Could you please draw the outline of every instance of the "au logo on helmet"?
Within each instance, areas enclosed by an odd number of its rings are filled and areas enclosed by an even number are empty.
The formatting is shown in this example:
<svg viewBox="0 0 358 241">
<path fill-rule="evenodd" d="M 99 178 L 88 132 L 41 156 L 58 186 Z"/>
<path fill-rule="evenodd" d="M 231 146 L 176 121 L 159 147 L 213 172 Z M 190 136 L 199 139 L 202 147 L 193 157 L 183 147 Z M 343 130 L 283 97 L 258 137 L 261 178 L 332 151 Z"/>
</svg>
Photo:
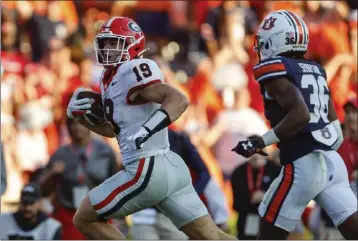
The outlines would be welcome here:
<svg viewBox="0 0 358 241">
<path fill-rule="evenodd" d="M 141 28 L 134 22 L 129 22 L 128 25 L 129 29 L 135 32 L 141 32 Z"/>
<path fill-rule="evenodd" d="M 262 29 L 265 30 L 269 30 L 273 28 L 274 26 L 274 24 L 277 19 L 272 17 L 271 17 L 267 19 L 266 19 L 263 25 Z"/>
</svg>

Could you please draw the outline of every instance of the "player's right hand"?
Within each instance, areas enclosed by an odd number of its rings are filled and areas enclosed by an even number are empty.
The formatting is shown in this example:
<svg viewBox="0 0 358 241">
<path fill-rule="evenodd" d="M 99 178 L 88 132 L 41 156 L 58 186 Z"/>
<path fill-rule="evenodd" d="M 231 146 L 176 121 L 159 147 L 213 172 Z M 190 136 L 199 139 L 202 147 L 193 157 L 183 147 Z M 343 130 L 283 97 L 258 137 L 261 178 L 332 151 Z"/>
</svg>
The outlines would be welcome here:
<svg viewBox="0 0 358 241">
<path fill-rule="evenodd" d="M 263 151 L 263 149 L 265 146 L 263 142 L 262 138 L 258 138 L 260 139 L 249 139 L 241 141 L 239 141 L 239 143 L 231 150 L 233 151 L 240 155 L 245 156 L 243 157 L 248 158 L 255 154 L 260 154 L 264 156 L 268 156 L 268 154 Z"/>
<path fill-rule="evenodd" d="M 69 118 L 73 118 L 78 116 L 82 116 L 82 115 L 91 113 L 90 108 L 91 108 L 92 100 L 88 98 L 80 99 L 78 101 L 78 94 L 86 90 L 83 88 L 79 88 L 74 92 L 73 96 L 72 96 L 67 108 L 67 115 Z"/>
</svg>

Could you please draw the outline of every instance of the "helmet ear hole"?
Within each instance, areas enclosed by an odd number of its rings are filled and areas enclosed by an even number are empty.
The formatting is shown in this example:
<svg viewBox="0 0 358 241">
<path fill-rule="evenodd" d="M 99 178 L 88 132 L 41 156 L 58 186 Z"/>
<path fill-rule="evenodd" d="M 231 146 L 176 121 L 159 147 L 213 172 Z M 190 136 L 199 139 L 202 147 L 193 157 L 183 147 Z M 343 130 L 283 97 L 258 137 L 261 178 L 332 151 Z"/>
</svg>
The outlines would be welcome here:
<svg viewBox="0 0 358 241">
<path fill-rule="evenodd" d="M 269 49 L 269 44 L 268 41 L 265 45 L 265 49 Z"/>
</svg>

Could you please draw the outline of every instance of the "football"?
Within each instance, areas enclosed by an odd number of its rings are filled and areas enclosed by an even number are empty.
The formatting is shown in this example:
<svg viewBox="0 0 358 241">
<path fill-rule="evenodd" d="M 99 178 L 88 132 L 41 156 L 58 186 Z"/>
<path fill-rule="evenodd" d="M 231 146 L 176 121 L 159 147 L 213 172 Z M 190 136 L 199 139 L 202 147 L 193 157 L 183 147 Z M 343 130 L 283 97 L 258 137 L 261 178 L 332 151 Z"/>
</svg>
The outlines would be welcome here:
<svg viewBox="0 0 358 241">
<path fill-rule="evenodd" d="M 77 99 L 80 99 L 89 98 L 93 100 L 93 102 L 91 106 L 91 112 L 92 113 L 83 115 L 83 117 L 87 122 L 93 126 L 97 126 L 102 124 L 106 121 L 105 117 L 103 104 L 101 94 L 91 91 L 85 91 L 79 93 Z"/>
</svg>

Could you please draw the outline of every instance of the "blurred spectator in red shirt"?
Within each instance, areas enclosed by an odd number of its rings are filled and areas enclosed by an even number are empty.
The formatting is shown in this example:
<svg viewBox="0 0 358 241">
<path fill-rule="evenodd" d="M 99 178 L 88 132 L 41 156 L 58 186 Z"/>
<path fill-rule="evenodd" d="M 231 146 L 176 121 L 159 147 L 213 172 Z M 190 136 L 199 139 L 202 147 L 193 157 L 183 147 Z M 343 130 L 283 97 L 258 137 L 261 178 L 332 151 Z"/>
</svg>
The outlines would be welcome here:
<svg viewBox="0 0 358 241">
<path fill-rule="evenodd" d="M 49 157 L 47 148 L 48 142 L 43 130 L 46 125 L 52 121 L 52 114 L 51 109 L 47 108 L 47 109 L 37 101 L 32 101 L 22 106 L 20 110 L 19 132 L 18 132 L 16 140 L 17 148 L 17 160 L 24 175 L 24 184 L 29 180 L 29 175 L 37 169 L 46 165 Z"/>
<path fill-rule="evenodd" d="M 246 32 L 252 32 L 255 27 L 255 14 L 246 6 L 242 2 L 224 1 L 220 7 L 210 9 L 207 16 L 206 23 L 201 25 L 201 36 L 204 40 L 208 54 L 207 58 L 202 59 L 198 66 L 197 73 L 189 83 L 189 87 L 193 96 L 193 103 L 205 102 L 205 107 L 210 125 L 219 112 L 224 108 L 221 96 L 216 85 L 220 80 L 213 81 L 213 76 L 218 72 L 223 72 L 223 69 L 236 65 L 241 69 L 249 62 L 249 56 L 246 50 L 245 39 Z"/>
<path fill-rule="evenodd" d="M 74 1 L 69 0 L 67 1 L 54 1 L 50 2 L 48 7 L 49 7 L 48 11 L 49 19 L 53 22 L 61 22 L 65 23 L 67 28 L 68 34 L 69 35 L 78 30 L 78 25 L 79 21 Z M 67 30 L 65 29 L 61 30 L 61 29 L 57 30 L 60 31 Z"/>
<path fill-rule="evenodd" d="M 346 44 L 346 48 L 344 48 L 344 52 L 339 52 L 330 60 L 324 66 L 326 70 L 327 74 L 327 80 L 329 84 L 330 89 L 332 89 L 332 97 L 337 114 L 340 121 L 344 121 L 344 112 L 343 105 L 347 102 L 349 98 L 356 97 L 357 95 L 357 54 L 356 50 L 357 36 L 357 30 L 356 26 L 357 20 L 357 11 L 352 11 L 350 19 L 350 27 L 347 23 L 343 22 L 339 23 L 345 28 L 341 29 L 337 28 L 336 34 L 330 37 L 338 39 L 336 43 L 337 46 L 343 45 L 344 47 Z M 339 40 L 338 37 L 333 37 L 338 35 L 342 38 L 345 38 Z M 351 40 L 347 39 L 350 33 Z M 350 32 L 348 32 L 347 28 L 350 28 Z M 328 44 L 327 48 L 331 49 Z M 345 30 L 342 32 L 340 31 Z"/>
<path fill-rule="evenodd" d="M 194 4 L 194 13 L 196 24 L 197 26 L 201 26 L 201 24 L 205 23 L 205 18 L 206 18 L 208 13 L 210 10 L 210 9 L 218 7 L 222 4 L 222 1 L 220 0 L 212 1 L 195 1 Z"/>
<path fill-rule="evenodd" d="M 26 69 L 27 76 L 25 82 L 24 93 L 27 101 L 37 102 L 37 104 L 43 106 L 43 108 L 50 108 L 52 116 L 52 122 L 48 123 L 44 130 L 49 143 L 48 150 L 49 154 L 51 154 L 55 151 L 59 144 L 58 128 L 56 126 L 57 115 L 55 111 L 67 82 L 69 78 L 73 75 L 77 67 L 71 63 L 68 47 L 64 47 L 62 40 L 56 39 L 51 39 L 46 50 L 46 52 L 38 63 L 32 63 L 27 66 Z"/>
<path fill-rule="evenodd" d="M 41 5 L 36 5 L 32 6 L 32 5 L 29 1 L 16 2 L 16 9 L 19 16 L 18 20 L 18 24 L 23 27 L 23 31 L 27 33 L 30 40 L 31 49 L 32 55 L 32 60 L 36 62 L 40 61 L 40 60 L 45 53 L 48 42 L 55 34 L 55 26 L 46 16 L 36 13 L 34 7 L 44 6 L 39 10 L 45 9 L 46 11 L 47 2 L 41 2 Z"/>
<path fill-rule="evenodd" d="M 209 129 L 203 137 L 203 143 L 212 149 L 215 156 L 223 172 L 225 178 L 229 178 L 235 166 L 242 164 L 245 159 L 241 156 L 235 155 L 231 152 L 227 150 L 227 146 L 233 146 L 238 139 L 246 138 L 251 135 L 256 134 L 260 135 L 266 132 L 268 128 L 265 122 L 257 112 L 249 107 L 251 99 L 245 83 L 237 89 L 233 89 L 227 88 L 223 90 L 223 97 L 226 108 L 218 114 L 213 126 Z"/>
<path fill-rule="evenodd" d="M 348 35 L 349 29 L 346 22 L 349 11 L 347 5 L 341 1 L 332 1 L 330 2 L 327 1 L 323 2 L 319 2 L 319 7 L 318 7 L 311 3 L 306 5 L 308 10 L 305 15 L 305 20 L 307 19 L 309 28 L 310 40 L 306 57 L 313 59 L 323 64 L 327 63 L 333 57 L 338 54 L 345 53 L 349 53 L 349 47 L 350 45 Z"/>
<path fill-rule="evenodd" d="M 266 14 L 267 14 L 272 11 L 278 11 L 283 9 L 289 11 L 293 12 L 301 16 L 303 15 L 303 1 L 266 1 L 266 10 L 267 10 Z"/>
<path fill-rule="evenodd" d="M 343 142 L 338 150 L 339 153 L 342 157 L 345 162 L 347 168 L 349 180 L 352 181 L 357 180 L 358 158 L 358 114 L 357 109 L 358 108 L 357 97 L 348 101 L 344 106 L 345 111 L 344 134 L 345 138 Z"/>
<path fill-rule="evenodd" d="M 1 63 L 3 68 L 9 73 L 20 75 L 22 76 L 24 73 L 24 69 L 28 61 L 23 54 L 19 51 L 19 45 L 18 38 L 19 34 L 18 27 L 16 24 L 16 14 L 14 10 L 11 10 L 3 8 L 1 10 Z"/>
</svg>

